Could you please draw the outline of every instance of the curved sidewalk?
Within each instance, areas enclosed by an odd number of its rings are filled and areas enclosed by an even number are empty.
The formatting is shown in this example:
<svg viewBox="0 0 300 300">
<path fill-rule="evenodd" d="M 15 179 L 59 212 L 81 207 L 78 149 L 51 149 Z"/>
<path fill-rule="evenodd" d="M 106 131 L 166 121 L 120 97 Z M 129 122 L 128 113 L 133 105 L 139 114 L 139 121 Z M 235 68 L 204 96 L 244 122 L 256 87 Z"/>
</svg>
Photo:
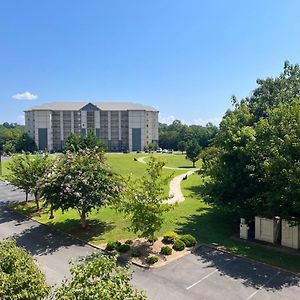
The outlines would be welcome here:
<svg viewBox="0 0 300 300">
<path fill-rule="evenodd" d="M 182 202 L 186 199 L 185 198 L 181 190 L 181 181 L 187 176 L 191 175 L 195 172 L 199 170 L 200 169 L 194 169 L 180 168 L 176 168 L 168 167 L 164 166 L 163 168 L 173 170 L 189 170 L 189 171 L 183 174 L 179 175 L 175 177 L 170 181 L 169 188 L 169 198 L 165 200 L 165 203 L 172 204 Z M 147 157 L 140 157 L 136 160 L 139 162 L 146 164 L 145 160 L 143 160 Z"/>
</svg>

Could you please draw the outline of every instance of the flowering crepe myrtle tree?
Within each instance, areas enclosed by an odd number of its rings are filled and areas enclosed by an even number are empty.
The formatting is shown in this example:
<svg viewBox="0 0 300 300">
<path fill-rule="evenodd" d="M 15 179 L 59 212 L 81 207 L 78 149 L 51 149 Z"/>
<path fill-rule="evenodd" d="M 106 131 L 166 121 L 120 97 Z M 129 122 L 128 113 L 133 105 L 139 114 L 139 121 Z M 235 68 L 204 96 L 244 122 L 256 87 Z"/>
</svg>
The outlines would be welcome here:
<svg viewBox="0 0 300 300">
<path fill-rule="evenodd" d="M 121 182 L 117 175 L 112 172 L 110 168 L 105 162 L 104 154 L 96 149 L 81 150 L 77 153 L 73 153 L 69 151 L 64 155 L 58 157 L 50 166 L 46 171 L 44 176 L 38 181 L 41 188 L 42 194 L 51 206 L 51 210 L 61 209 L 63 211 L 70 209 L 75 209 L 79 212 L 81 227 L 86 228 L 87 224 L 86 219 L 87 215 L 94 209 L 100 208 L 102 206 L 117 198 L 122 187 Z"/>
</svg>

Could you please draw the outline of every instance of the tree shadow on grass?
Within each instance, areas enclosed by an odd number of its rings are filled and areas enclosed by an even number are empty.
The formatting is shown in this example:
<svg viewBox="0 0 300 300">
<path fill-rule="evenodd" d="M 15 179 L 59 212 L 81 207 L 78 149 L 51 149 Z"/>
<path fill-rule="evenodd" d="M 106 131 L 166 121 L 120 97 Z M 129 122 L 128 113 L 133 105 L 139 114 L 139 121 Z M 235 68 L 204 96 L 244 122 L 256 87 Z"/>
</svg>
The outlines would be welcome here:
<svg viewBox="0 0 300 300">
<path fill-rule="evenodd" d="M 283 261 L 283 268 L 285 264 L 291 266 L 300 261 L 300 257 L 292 256 L 287 256 L 276 251 L 271 251 L 248 244 L 247 242 L 237 241 L 231 238 L 232 235 L 237 233 L 239 228 L 239 218 L 232 212 L 222 208 L 208 206 L 199 209 L 193 214 L 189 216 L 183 217 L 177 225 L 176 231 L 180 234 L 185 234 L 189 233 L 195 236 L 199 242 L 212 243 L 219 245 L 224 246 L 232 252 L 248 257 L 256 258 L 262 260 L 269 261 L 272 255 L 278 261 Z M 291 286 L 300 286 L 300 278 L 285 272 L 276 275 L 277 270 L 270 267 L 255 263 L 204 246 L 201 246 L 193 252 L 206 268 L 215 268 L 219 271 L 221 275 L 230 277 L 232 279 L 241 281 L 246 286 L 251 286 L 255 288 L 261 288 L 269 292 Z M 192 197 L 203 198 L 205 190 L 200 186 L 193 186 L 189 188 Z"/>
<path fill-rule="evenodd" d="M 67 219 L 63 221 L 55 221 L 55 219 L 54 219 L 48 223 L 48 225 L 57 230 L 65 232 L 81 239 L 87 242 L 91 242 L 94 238 L 104 234 L 105 233 L 115 228 L 115 226 L 113 222 L 104 222 L 100 220 L 92 219 L 91 220 L 87 219 L 87 228 L 83 229 L 80 224 L 80 220 L 78 219 Z"/>
</svg>

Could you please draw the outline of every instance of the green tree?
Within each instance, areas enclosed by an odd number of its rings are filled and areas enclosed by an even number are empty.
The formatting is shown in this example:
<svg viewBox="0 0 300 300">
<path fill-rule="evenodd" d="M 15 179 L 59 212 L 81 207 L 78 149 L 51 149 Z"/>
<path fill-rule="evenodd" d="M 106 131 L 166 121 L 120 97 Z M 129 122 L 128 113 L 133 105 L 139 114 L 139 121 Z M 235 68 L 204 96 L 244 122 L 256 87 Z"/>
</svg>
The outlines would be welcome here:
<svg viewBox="0 0 300 300">
<path fill-rule="evenodd" d="M 10 155 L 14 153 L 15 153 L 16 149 L 15 151 L 15 146 L 13 141 L 8 141 L 4 143 L 3 146 L 3 152 L 6 154 Z"/>
<path fill-rule="evenodd" d="M 107 150 L 105 144 L 98 138 L 97 137 L 92 129 L 90 129 L 89 131 L 88 129 L 88 134 L 85 136 L 81 136 L 81 148 L 84 149 L 86 148 L 91 149 L 97 149 L 99 152 Z"/>
<path fill-rule="evenodd" d="M 78 136 L 72 133 L 69 135 L 65 142 L 64 147 L 64 152 L 68 151 L 77 152 L 81 149 L 87 149 L 85 148 L 92 149 L 96 149 L 100 152 L 105 151 L 107 150 L 105 145 L 95 134 L 91 128 L 86 136 Z"/>
<path fill-rule="evenodd" d="M 106 163 L 104 158 L 104 154 L 95 149 L 80 150 L 78 153 L 68 152 L 64 155 L 57 157 L 46 171 L 44 176 L 40 179 L 39 184 L 42 194 L 49 203 L 51 203 L 53 209 L 62 209 L 62 211 L 70 209 L 76 209 L 79 213 L 80 217 L 80 221 L 82 228 L 86 228 L 86 217 L 93 209 L 98 208 L 108 203 L 112 200 L 118 197 L 121 187 L 118 177 L 114 174 Z"/>
<path fill-rule="evenodd" d="M 30 187 L 30 191 L 34 196 L 36 204 L 36 209 L 39 210 L 39 199 L 41 192 L 40 186 L 38 184 L 38 180 L 44 176 L 46 170 L 50 163 L 50 159 L 48 154 L 46 153 L 38 153 L 40 154 L 32 155 L 30 160 L 29 163 L 29 179 L 28 177 Z"/>
<path fill-rule="evenodd" d="M 132 275 L 129 265 L 123 266 L 118 266 L 116 257 L 104 255 L 95 255 L 95 254 L 85 258 L 81 263 L 74 265 L 71 271 L 71 278 L 65 280 L 61 286 L 56 289 L 52 296 L 52 300 L 93 300 L 97 299 L 106 300 L 146 300 L 145 292 L 141 292 L 132 286 L 131 281 Z"/>
<path fill-rule="evenodd" d="M 298 148 L 299 132 L 298 128 L 299 120 L 300 78 L 300 69 L 298 65 L 291 65 L 286 61 L 283 72 L 277 77 L 257 80 L 258 86 L 250 96 L 239 101 L 233 96 L 234 110 L 226 113 L 220 125 L 220 129 L 214 141 L 214 145 L 219 149 L 216 153 L 212 162 L 204 162 L 206 173 L 210 179 L 206 185 L 209 197 L 215 204 L 225 206 L 235 211 L 243 217 L 251 217 L 257 214 L 271 216 L 278 215 L 287 218 L 299 218 L 299 212 L 297 199 L 298 195 L 298 180 L 299 176 L 297 146 Z"/>
<path fill-rule="evenodd" d="M 78 152 L 81 148 L 81 142 L 80 137 L 76 135 L 73 133 L 71 133 L 66 139 L 64 143 L 64 151 L 67 152 L 67 151 Z"/>
<path fill-rule="evenodd" d="M 14 186 L 24 191 L 26 195 L 26 203 L 28 200 L 28 194 L 30 193 L 31 185 L 32 185 L 30 175 L 31 177 L 31 171 L 30 166 L 31 164 L 30 159 L 30 155 L 28 154 L 19 154 L 13 156 L 9 163 L 8 168 L 10 170 L 9 174 L 5 177 L 7 181 L 11 183 Z"/>
<path fill-rule="evenodd" d="M 24 151 L 27 152 L 31 152 L 31 153 L 37 150 L 37 147 L 35 141 L 27 134 L 29 133 L 22 133 L 18 138 L 16 141 L 15 148 L 16 152 L 20 152 Z"/>
<path fill-rule="evenodd" d="M 187 144 L 186 153 L 186 157 L 193 162 L 193 167 L 195 167 L 195 162 L 199 160 L 199 156 L 201 151 L 201 147 L 199 145 L 196 140 L 192 140 Z"/>
<path fill-rule="evenodd" d="M 185 141 L 180 141 L 177 146 L 178 150 L 182 152 L 182 155 L 184 151 L 185 151 L 187 147 L 187 145 Z"/>
<path fill-rule="evenodd" d="M 16 246 L 16 242 L 12 240 L 0 241 L 0 298 L 3 300 L 39 300 L 44 298 L 48 294 L 48 290 L 43 273 L 39 270 L 31 255 L 24 249 Z"/>
<path fill-rule="evenodd" d="M 165 163 L 150 156 L 150 160 L 148 163 L 146 174 L 140 178 L 136 180 L 129 179 L 127 188 L 123 194 L 121 203 L 117 203 L 117 208 L 126 214 L 129 218 L 131 222 L 130 229 L 136 233 L 140 232 L 140 236 L 153 240 L 156 232 L 161 228 L 164 221 L 164 213 L 170 210 L 172 206 L 165 203 L 166 198 L 164 194 L 164 186 L 169 182 L 170 176 L 162 176 L 162 170 Z"/>
</svg>

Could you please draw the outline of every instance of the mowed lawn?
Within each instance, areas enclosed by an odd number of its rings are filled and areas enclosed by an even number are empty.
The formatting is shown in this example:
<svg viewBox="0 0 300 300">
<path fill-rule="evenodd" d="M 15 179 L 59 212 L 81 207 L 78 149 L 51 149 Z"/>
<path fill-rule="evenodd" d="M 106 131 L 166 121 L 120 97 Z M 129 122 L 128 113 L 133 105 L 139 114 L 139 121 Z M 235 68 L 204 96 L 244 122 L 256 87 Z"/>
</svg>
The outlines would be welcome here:
<svg viewBox="0 0 300 300">
<path fill-rule="evenodd" d="M 260 245 L 238 240 L 233 237 L 238 235 L 239 226 L 238 219 L 230 213 L 224 210 L 215 208 L 204 202 L 201 196 L 201 177 L 198 175 L 191 175 L 187 180 L 182 182 L 182 189 L 186 199 L 185 201 L 175 206 L 172 210 L 165 214 L 165 221 L 161 230 L 156 235 L 161 236 L 167 231 L 172 230 L 181 234 L 185 233 L 189 233 L 195 236 L 200 243 L 213 243 L 218 245 L 222 248 L 233 253 L 296 272 L 300 272 L 300 255 L 289 253 L 285 253 L 266 247 Z M 97 245 L 116 240 L 132 238 L 136 237 L 137 235 L 128 230 L 129 222 L 124 215 L 109 207 L 105 207 L 91 213 L 88 218 L 89 224 L 88 230 L 81 230 L 77 211 L 73 210 L 63 213 L 59 211 L 55 211 L 55 219 L 51 220 L 48 219 L 49 213 L 46 208 L 39 214 L 32 212 L 34 208 L 34 203 L 28 205 L 20 204 L 14 208 L 23 212 L 41 222 L 47 224 L 56 229 L 70 233 L 84 240 Z M 145 156 L 145 154 L 108 154 L 108 161 L 112 166 L 114 170 L 118 169 L 122 175 L 133 173 L 133 176 L 141 176 L 145 170 L 146 165 L 133 161 L 134 157 Z M 163 171 L 169 172 L 170 170 Z"/>
<path fill-rule="evenodd" d="M 187 159 L 185 154 L 178 153 L 174 154 L 158 153 L 153 153 L 155 154 L 150 154 L 165 161 L 166 163 L 166 167 L 179 168 L 187 169 L 192 168 L 193 168 L 193 165 L 191 161 Z M 197 162 L 196 163 L 196 167 L 200 168 L 200 161 L 199 161 Z M 146 162 L 149 160 L 148 156 L 145 160 Z"/>
</svg>

